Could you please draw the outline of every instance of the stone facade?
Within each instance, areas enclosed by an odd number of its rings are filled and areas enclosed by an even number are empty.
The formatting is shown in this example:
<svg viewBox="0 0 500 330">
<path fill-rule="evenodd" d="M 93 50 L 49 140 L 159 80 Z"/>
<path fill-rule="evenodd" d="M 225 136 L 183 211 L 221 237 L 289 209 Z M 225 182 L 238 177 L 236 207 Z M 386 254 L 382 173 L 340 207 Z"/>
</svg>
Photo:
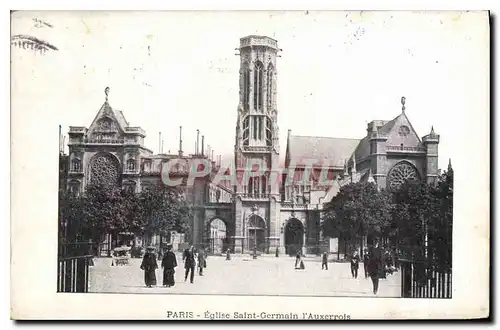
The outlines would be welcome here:
<svg viewBox="0 0 500 330">
<path fill-rule="evenodd" d="M 393 120 L 374 120 L 368 124 L 366 134 L 360 139 L 350 139 L 293 135 L 289 129 L 284 168 L 280 168 L 279 137 L 276 102 L 278 45 L 276 40 L 260 36 L 249 36 L 240 39 L 239 99 L 234 150 L 234 173 L 237 177 L 236 184 L 229 182 L 214 183 L 214 177 L 221 165 L 212 161 L 213 173 L 195 180 L 193 186 L 185 186 L 185 196 L 194 207 L 190 233 L 186 233 L 186 240 L 197 246 L 204 246 L 219 253 L 228 249 L 236 253 L 249 253 L 255 249 L 263 253 L 296 253 L 299 249 L 304 253 L 318 253 L 322 250 L 339 251 L 342 246 L 332 247 L 324 246 L 330 239 L 321 236 L 320 222 L 323 205 L 334 197 L 342 186 L 351 182 L 372 181 L 380 188 L 391 188 L 408 179 L 414 179 L 431 183 L 436 179 L 438 172 L 438 152 L 439 136 L 433 130 L 421 139 L 414 130 L 405 112 L 405 98 L 402 99 L 402 111 Z M 138 192 L 147 187 L 159 183 L 163 164 L 171 159 L 180 159 L 180 165 L 170 171 L 171 175 L 187 179 L 190 160 L 210 158 L 201 151 L 187 156 L 183 154 L 181 138 L 178 154 L 155 154 L 144 146 L 145 132 L 139 127 L 130 127 L 121 111 L 112 108 L 108 101 L 106 88 L 106 99 L 90 127 L 70 127 L 67 185 L 74 193 L 79 193 L 95 179 Z"/>
</svg>

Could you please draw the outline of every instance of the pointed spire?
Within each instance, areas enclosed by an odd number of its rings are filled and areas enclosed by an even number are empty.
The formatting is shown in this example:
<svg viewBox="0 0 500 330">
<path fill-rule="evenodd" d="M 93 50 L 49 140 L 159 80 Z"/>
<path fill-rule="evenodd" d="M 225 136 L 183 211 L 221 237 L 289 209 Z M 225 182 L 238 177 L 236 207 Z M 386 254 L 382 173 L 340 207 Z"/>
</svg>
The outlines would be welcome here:
<svg viewBox="0 0 500 330">
<path fill-rule="evenodd" d="M 344 161 L 344 175 L 347 176 L 348 174 L 347 159 Z"/>
<path fill-rule="evenodd" d="M 402 111 L 404 113 L 406 108 L 405 105 L 406 99 L 403 95 L 403 97 L 401 97 Z"/>
<path fill-rule="evenodd" d="M 108 103 L 108 96 L 110 89 L 111 88 L 107 87 L 105 89 L 105 102 Z"/>
<path fill-rule="evenodd" d="M 196 147 L 195 154 L 198 155 L 199 153 L 199 132 L 200 132 L 198 128 L 197 130 L 197 134 Z"/>
<path fill-rule="evenodd" d="M 449 157 L 448 171 L 448 172 L 451 171 L 452 171 L 451 157 L 450 159 Z"/>
<path fill-rule="evenodd" d="M 353 166 L 352 173 L 356 173 L 357 169 L 356 171 L 356 161 L 355 154 L 353 154 Z"/>
<path fill-rule="evenodd" d="M 184 156 L 183 155 L 182 144 L 182 126 L 180 126 L 179 135 L 180 140 L 179 141 L 179 150 L 178 152 L 180 157 Z"/>
<path fill-rule="evenodd" d="M 431 126 L 431 130 L 430 134 L 432 135 L 435 134 L 433 126 Z"/>
</svg>

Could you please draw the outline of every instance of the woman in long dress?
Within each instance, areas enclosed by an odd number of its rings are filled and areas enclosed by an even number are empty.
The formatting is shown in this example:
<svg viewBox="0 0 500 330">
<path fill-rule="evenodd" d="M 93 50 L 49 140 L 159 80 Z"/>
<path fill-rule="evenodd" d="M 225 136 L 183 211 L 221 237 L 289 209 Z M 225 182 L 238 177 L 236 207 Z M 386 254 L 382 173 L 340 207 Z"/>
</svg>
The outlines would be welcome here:
<svg viewBox="0 0 500 330">
<path fill-rule="evenodd" d="M 156 259 L 156 256 L 154 252 L 154 247 L 148 247 L 146 252 L 144 256 L 140 267 L 144 272 L 144 277 L 145 285 L 148 287 L 156 286 L 157 283 L 156 278 L 156 270 L 158 267 Z"/>
<path fill-rule="evenodd" d="M 164 256 L 162 261 L 163 275 L 163 286 L 170 287 L 174 286 L 175 284 L 174 273 L 175 275 L 175 267 L 177 267 L 177 262 L 175 254 L 171 251 L 172 247 L 173 246 L 169 245 L 167 247 L 167 251 Z"/>
</svg>

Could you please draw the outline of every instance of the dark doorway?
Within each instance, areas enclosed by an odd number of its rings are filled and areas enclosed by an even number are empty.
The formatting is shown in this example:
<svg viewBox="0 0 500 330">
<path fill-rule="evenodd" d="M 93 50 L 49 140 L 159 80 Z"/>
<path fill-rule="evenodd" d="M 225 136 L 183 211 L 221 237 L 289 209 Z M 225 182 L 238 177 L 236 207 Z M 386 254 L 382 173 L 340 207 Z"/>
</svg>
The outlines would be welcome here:
<svg viewBox="0 0 500 330">
<path fill-rule="evenodd" d="M 248 250 L 252 251 L 255 247 L 257 251 L 263 252 L 265 251 L 266 245 L 265 236 L 266 238 L 265 231 L 266 230 L 265 221 L 261 217 L 256 215 L 252 215 L 249 219 L 248 224 Z"/>
<path fill-rule="evenodd" d="M 285 228 L 285 249 L 287 254 L 292 256 L 297 254 L 296 253 L 302 249 L 304 242 L 304 228 L 302 224 L 299 220 L 295 218 L 289 219 Z"/>
</svg>

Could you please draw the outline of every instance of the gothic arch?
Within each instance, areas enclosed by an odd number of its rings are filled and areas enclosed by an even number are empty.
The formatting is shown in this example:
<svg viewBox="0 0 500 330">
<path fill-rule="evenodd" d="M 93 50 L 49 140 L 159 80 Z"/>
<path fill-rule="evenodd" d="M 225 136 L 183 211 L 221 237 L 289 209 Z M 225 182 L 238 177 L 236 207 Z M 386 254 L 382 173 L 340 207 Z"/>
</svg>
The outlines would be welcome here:
<svg viewBox="0 0 500 330">
<path fill-rule="evenodd" d="M 267 98 L 267 105 L 266 105 L 268 110 L 272 108 L 273 100 L 273 83 L 274 67 L 272 63 L 269 63 L 267 69 L 267 82 L 266 84 L 267 90 L 266 94 Z"/>
<path fill-rule="evenodd" d="M 263 63 L 257 60 L 255 63 L 254 68 L 254 74 L 253 78 L 254 86 L 253 93 L 254 91 L 254 109 L 259 111 L 262 110 L 263 102 L 263 94 L 264 68 Z"/>
<path fill-rule="evenodd" d="M 420 182 L 420 175 L 418 169 L 411 163 L 407 161 L 400 161 L 393 166 L 390 170 L 387 177 L 388 185 L 391 189 L 396 189 L 404 183 L 408 181 L 413 181 Z"/>
<path fill-rule="evenodd" d="M 290 217 L 286 222 L 284 226 L 284 243 L 285 249 L 287 254 L 292 255 L 296 254 L 297 252 L 301 250 L 304 244 L 304 234 L 306 230 L 304 224 L 299 219 L 295 217 Z"/>
<path fill-rule="evenodd" d="M 121 178 L 121 168 L 119 160 L 113 155 L 109 153 L 102 152 L 95 155 L 90 159 L 88 171 L 89 180 L 88 181 L 92 184 L 100 185 L 119 186 Z"/>
<path fill-rule="evenodd" d="M 248 62 L 245 61 L 242 66 L 243 68 L 243 107 L 246 111 L 247 110 L 249 109 L 250 91 L 250 70 Z"/>
</svg>

